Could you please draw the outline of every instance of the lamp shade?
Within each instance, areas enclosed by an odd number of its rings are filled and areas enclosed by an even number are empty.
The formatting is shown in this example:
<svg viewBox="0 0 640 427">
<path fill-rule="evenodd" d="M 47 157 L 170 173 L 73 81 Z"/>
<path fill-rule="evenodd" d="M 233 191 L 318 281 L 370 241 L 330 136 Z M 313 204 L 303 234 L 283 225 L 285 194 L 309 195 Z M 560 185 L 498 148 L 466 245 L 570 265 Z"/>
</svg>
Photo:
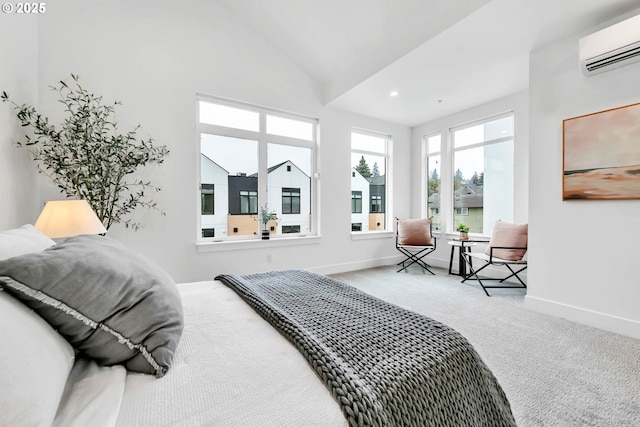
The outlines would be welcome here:
<svg viewBox="0 0 640 427">
<path fill-rule="evenodd" d="M 47 202 L 35 224 L 35 228 L 51 238 L 57 238 L 88 234 L 98 234 L 107 233 L 106 229 L 86 200 L 59 200 Z"/>
</svg>

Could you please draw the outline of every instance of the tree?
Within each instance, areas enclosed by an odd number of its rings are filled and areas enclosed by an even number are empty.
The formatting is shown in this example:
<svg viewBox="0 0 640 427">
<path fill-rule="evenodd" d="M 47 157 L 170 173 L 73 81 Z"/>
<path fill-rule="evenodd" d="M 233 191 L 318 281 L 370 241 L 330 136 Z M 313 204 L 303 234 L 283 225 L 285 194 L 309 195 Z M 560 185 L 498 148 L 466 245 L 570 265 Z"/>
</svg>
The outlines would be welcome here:
<svg viewBox="0 0 640 427">
<path fill-rule="evenodd" d="M 358 164 L 355 168 L 364 178 L 369 178 L 371 175 L 371 171 L 364 157 L 365 156 L 362 156 Z"/>
<path fill-rule="evenodd" d="M 474 172 L 473 176 L 472 176 L 471 180 L 474 185 L 478 186 L 480 181 L 480 178 L 477 172 Z"/>
<path fill-rule="evenodd" d="M 26 134 L 24 142 L 17 141 L 17 145 L 28 149 L 36 162 L 39 173 L 47 175 L 66 196 L 86 200 L 107 229 L 115 223 L 123 223 L 126 227 L 139 228 L 139 224 L 125 218 L 139 206 L 160 210 L 155 202 L 147 197 L 145 189 L 161 190 L 149 182 L 136 177 L 135 173 L 140 168 L 153 163 L 161 164 L 169 152 L 166 146 L 155 146 L 152 139 L 137 139 L 136 133 L 140 125 L 123 134 L 112 117 L 119 102 L 107 105 L 102 104 L 102 97 L 91 94 L 78 83 L 79 76 L 70 74 L 75 84 L 71 87 L 63 81 L 50 89 L 59 93 L 59 102 L 64 105 L 66 116 L 59 130 L 32 106 L 17 104 L 9 99 L 9 95 L 3 91 L 0 97 L 3 102 L 10 102 L 17 112 L 17 117 L 23 126 L 32 129 L 34 139 Z"/>
<path fill-rule="evenodd" d="M 458 170 L 457 168 L 454 178 L 454 192 L 462 187 L 463 175 L 459 168 Z"/>
<path fill-rule="evenodd" d="M 374 162 L 373 168 L 372 171 L 372 176 L 375 177 L 379 177 L 380 175 L 379 168 L 377 162 Z"/>
<path fill-rule="evenodd" d="M 436 169 L 434 169 L 431 174 L 428 180 L 428 197 L 433 196 L 431 195 L 436 194 L 440 193 L 440 178 Z"/>
</svg>

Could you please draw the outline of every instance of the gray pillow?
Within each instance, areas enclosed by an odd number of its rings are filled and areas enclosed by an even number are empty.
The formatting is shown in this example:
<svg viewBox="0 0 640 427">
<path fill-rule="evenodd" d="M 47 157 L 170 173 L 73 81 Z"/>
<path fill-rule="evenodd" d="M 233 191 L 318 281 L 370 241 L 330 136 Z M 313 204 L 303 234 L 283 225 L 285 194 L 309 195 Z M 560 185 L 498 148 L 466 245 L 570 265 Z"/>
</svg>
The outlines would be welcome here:
<svg viewBox="0 0 640 427">
<path fill-rule="evenodd" d="M 155 374 L 158 378 L 165 374 L 171 363 L 183 329 L 183 310 L 178 290 L 172 279 L 155 264 L 110 238 L 101 236 L 76 236 L 38 253 L 26 254 L 0 261 L 0 285 L 33 309 L 46 320 L 77 349 L 104 365 L 122 364 L 132 371 Z"/>
</svg>

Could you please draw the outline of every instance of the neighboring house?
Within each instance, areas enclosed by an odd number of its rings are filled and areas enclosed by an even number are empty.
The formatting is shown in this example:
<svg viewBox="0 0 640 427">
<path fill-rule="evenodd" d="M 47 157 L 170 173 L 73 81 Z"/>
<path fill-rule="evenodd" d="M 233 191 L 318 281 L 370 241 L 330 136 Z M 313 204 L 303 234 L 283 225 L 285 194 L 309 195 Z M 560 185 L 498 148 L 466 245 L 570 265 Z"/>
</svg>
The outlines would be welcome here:
<svg viewBox="0 0 640 427">
<path fill-rule="evenodd" d="M 278 219 L 277 232 L 282 234 L 299 233 L 307 233 L 311 231 L 311 184 L 310 177 L 306 174 L 291 161 L 286 161 L 268 168 L 268 207 L 270 211 L 276 212 Z"/>
<path fill-rule="evenodd" d="M 202 228 L 202 237 L 211 237 L 257 235 L 262 224 L 258 222 L 260 209 L 258 205 L 258 173 L 252 175 L 240 174 L 231 176 L 222 168 L 203 154 L 201 158 Z M 311 231 L 311 182 L 309 177 L 291 161 L 285 161 L 268 169 L 268 210 L 276 213 L 278 220 L 267 223 L 271 233 L 306 233 Z"/>
<path fill-rule="evenodd" d="M 454 192 L 454 231 L 461 222 L 471 228 L 470 232 L 474 232 L 481 233 L 483 228 L 483 186 L 468 185 L 464 185 Z M 434 193 L 428 199 L 428 216 L 434 218 L 432 220 L 434 231 L 440 230 L 440 193 Z"/>
<path fill-rule="evenodd" d="M 228 172 L 212 160 L 205 155 L 201 155 L 201 221 L 202 237 L 215 237 L 225 236 L 227 232 L 228 192 Z"/>
<path fill-rule="evenodd" d="M 369 189 L 370 193 L 369 204 L 369 230 L 385 230 L 385 217 L 386 195 L 385 190 L 386 182 L 386 178 L 383 174 L 378 176 L 374 176 L 367 178 L 370 184 Z"/>
<path fill-rule="evenodd" d="M 370 185 L 369 181 L 364 177 L 354 168 L 352 168 L 351 177 L 351 217 L 352 231 L 364 231 L 369 230 L 369 215 Z"/>
</svg>

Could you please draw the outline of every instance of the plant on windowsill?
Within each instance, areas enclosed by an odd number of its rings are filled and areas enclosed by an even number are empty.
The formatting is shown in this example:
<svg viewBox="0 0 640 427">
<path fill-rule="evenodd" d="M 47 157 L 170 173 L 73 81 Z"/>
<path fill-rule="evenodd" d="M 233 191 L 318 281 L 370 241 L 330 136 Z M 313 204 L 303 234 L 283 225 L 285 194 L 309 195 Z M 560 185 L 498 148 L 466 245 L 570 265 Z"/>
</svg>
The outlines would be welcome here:
<svg viewBox="0 0 640 427">
<path fill-rule="evenodd" d="M 260 214 L 261 220 L 263 224 L 262 237 L 263 240 L 268 240 L 270 236 L 270 232 L 268 228 L 268 223 L 271 221 L 277 221 L 277 214 L 274 212 L 269 212 L 267 204 L 260 208 Z"/>
<path fill-rule="evenodd" d="M 121 223 L 128 228 L 138 229 L 140 225 L 127 217 L 138 207 L 145 207 L 157 210 L 164 215 L 155 202 L 147 197 L 146 189 L 161 190 L 148 181 L 140 178 L 136 173 L 140 168 L 150 164 L 161 164 L 169 151 L 165 146 L 155 146 L 152 139 L 138 139 L 136 133 L 140 125 L 125 133 L 121 133 L 113 117 L 118 101 L 107 105 L 102 104 L 102 97 L 88 92 L 78 82 L 80 76 L 71 74 L 73 85 L 61 81 L 50 89 L 59 93 L 59 102 L 63 104 L 66 117 L 59 128 L 49 123 L 49 119 L 36 110 L 34 106 L 19 105 L 10 99 L 8 94 L 3 91 L 0 100 L 12 104 L 23 127 L 30 127 L 34 136 L 25 135 L 25 141 L 16 144 L 28 149 L 37 165 L 38 172 L 48 176 L 66 197 L 86 200 L 107 229 L 113 224 Z"/>
<path fill-rule="evenodd" d="M 468 234 L 469 230 L 469 227 L 462 223 L 458 226 L 457 231 L 460 232 L 459 240 L 468 240 L 469 238 Z"/>
</svg>

